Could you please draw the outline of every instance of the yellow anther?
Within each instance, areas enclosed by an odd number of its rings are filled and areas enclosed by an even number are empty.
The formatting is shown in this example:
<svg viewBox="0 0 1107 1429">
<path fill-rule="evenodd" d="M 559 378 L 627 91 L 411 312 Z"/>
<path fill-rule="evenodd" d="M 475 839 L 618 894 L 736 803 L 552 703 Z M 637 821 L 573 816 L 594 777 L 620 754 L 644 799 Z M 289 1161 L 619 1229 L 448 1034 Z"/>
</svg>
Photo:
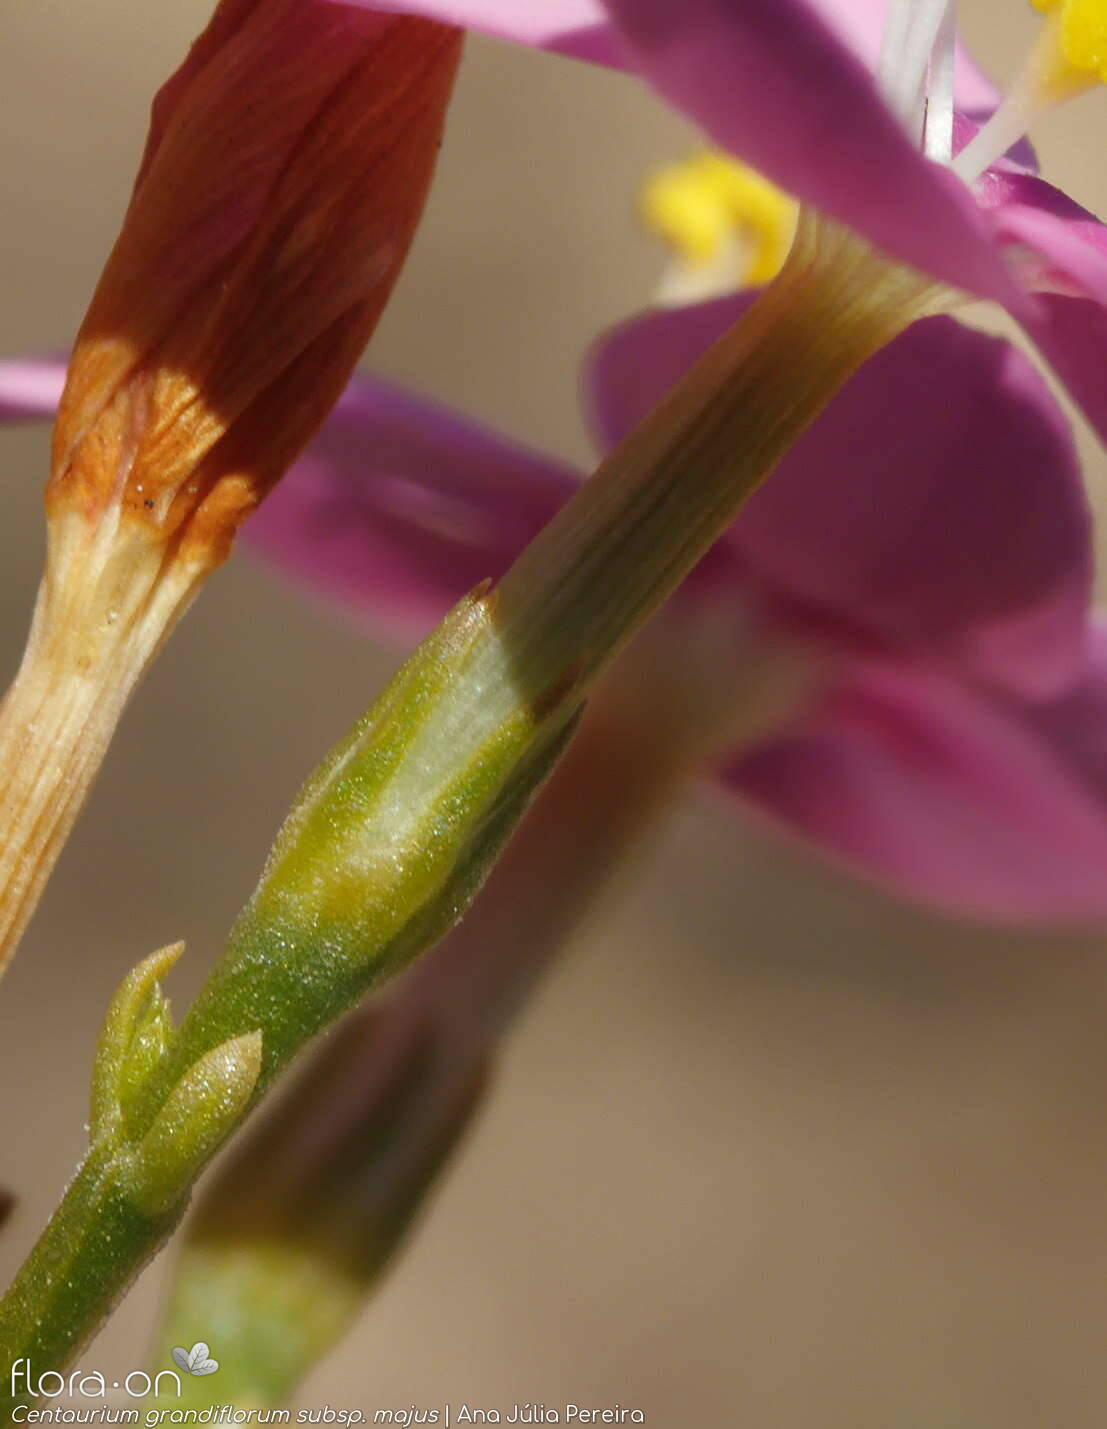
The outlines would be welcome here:
<svg viewBox="0 0 1107 1429">
<path fill-rule="evenodd" d="M 1054 65 L 1049 67 L 1047 86 L 1065 91 L 1082 88 L 1096 81 L 1107 82 L 1107 0 L 1031 0 L 1031 4 L 1039 11 L 1050 15 L 1047 44 L 1053 52 Z"/>
<path fill-rule="evenodd" d="M 1021 71 L 1003 103 L 953 161 L 953 169 L 970 184 L 1026 134 L 1040 116 L 1107 80 L 1107 0 L 1030 0 L 1031 5 L 1046 17 Z"/>
<path fill-rule="evenodd" d="M 723 154 L 707 151 L 684 162 L 663 167 L 648 180 L 641 193 L 641 209 L 645 222 L 668 242 L 682 260 L 695 269 L 717 264 L 731 249 L 737 254 L 734 286 L 765 284 L 780 270 L 791 245 L 798 204 L 750 168 Z"/>
</svg>

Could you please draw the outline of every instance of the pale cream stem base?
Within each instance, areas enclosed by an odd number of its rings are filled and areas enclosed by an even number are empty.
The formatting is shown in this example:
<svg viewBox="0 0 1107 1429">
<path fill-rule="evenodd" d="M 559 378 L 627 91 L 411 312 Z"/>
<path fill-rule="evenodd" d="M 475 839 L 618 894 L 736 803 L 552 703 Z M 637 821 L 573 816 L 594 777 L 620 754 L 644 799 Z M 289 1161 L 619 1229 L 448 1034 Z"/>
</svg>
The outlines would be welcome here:
<svg viewBox="0 0 1107 1429">
<path fill-rule="evenodd" d="M 81 512 L 62 509 L 51 515 L 47 563 L 22 664 L 0 708 L 0 976 L 8 965 L 94 779 L 130 693 L 208 571 L 167 558 L 165 542 L 149 525 L 108 514 L 93 526 Z"/>
</svg>

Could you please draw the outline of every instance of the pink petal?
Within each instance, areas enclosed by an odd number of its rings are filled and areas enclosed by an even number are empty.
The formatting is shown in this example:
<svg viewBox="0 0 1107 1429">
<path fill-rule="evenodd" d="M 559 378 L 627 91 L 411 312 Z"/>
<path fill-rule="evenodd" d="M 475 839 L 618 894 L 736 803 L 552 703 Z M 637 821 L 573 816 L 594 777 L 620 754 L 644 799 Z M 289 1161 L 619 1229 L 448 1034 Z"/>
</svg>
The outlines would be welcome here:
<svg viewBox="0 0 1107 1429">
<path fill-rule="evenodd" d="M 364 4 L 384 13 L 409 13 L 431 18 L 534 48 L 549 50 L 610 66 L 626 63 L 600 0 L 344 0 L 352 4 Z M 876 69 L 887 0 L 812 0 L 812 7 L 869 69 Z M 956 91 L 959 104 L 971 113 L 995 107 L 1000 94 L 960 47 L 956 57 Z"/>
<path fill-rule="evenodd" d="M 388 634 L 409 640 L 425 632 L 459 597 L 488 577 L 498 577 L 574 489 L 578 479 L 567 467 L 498 436 L 477 423 L 380 380 L 358 374 L 311 446 L 244 528 L 244 539 L 313 590 L 362 612 Z"/>
<path fill-rule="evenodd" d="M 618 62 L 617 50 L 603 6 L 596 0 L 347 0 L 382 12 L 419 15 L 532 47 L 549 50 L 601 64 L 614 65 Z"/>
<path fill-rule="evenodd" d="M 1047 296 L 1039 299 L 1039 314 L 1024 320 L 1024 325 L 1041 351 L 1078 404 L 1103 442 L 1107 443 L 1107 383 L 1104 376 L 1104 367 L 1107 360 L 1107 310 L 1095 303 L 1073 298 Z"/>
<path fill-rule="evenodd" d="M 955 95 L 958 106 L 968 112 L 977 114 L 990 112 L 996 108 L 1001 100 L 1001 93 L 962 46 L 958 45 L 955 57 Z"/>
<path fill-rule="evenodd" d="M 1107 345 L 1107 226 L 1052 186 L 1030 174 L 991 170 L 979 190 L 999 240 L 1019 259 L 1026 285 L 1046 294 L 1028 311 L 1019 314 L 1024 326 L 1079 404 L 1103 440 L 1107 442 L 1107 384 L 1103 376 Z"/>
<path fill-rule="evenodd" d="M 869 69 L 875 71 L 879 57 L 884 25 L 888 7 L 887 0 L 811 0 L 811 7 L 826 23 L 832 27 Z M 1000 93 L 962 48 L 958 46 L 955 61 L 955 91 L 959 107 L 971 112 L 993 109 L 999 101 Z"/>
<path fill-rule="evenodd" d="M 1019 201 L 1006 200 L 991 211 L 996 231 L 1002 242 L 1016 246 L 1024 256 L 1035 260 L 1023 270 L 1030 282 L 1043 291 L 1059 291 L 1067 295 L 1086 297 L 1107 306 L 1107 228 L 1099 220 L 1040 179 L 1030 174 L 1004 174 L 1004 186 L 1008 194 L 1019 193 Z"/>
<path fill-rule="evenodd" d="M 790 192 L 865 234 L 884 250 L 955 285 L 1019 308 L 1022 298 L 993 250 L 970 191 L 951 175 L 923 158 L 884 104 L 867 69 L 814 7 L 801 0 L 681 0 L 607 0 L 607 7 L 627 40 L 635 65 L 669 101 L 701 125 L 716 143 L 740 156 Z"/>
<path fill-rule="evenodd" d="M 1034 733 L 1063 758 L 1075 778 L 1107 809 L 1107 618 L 1101 613 L 1094 618 L 1089 628 L 1084 666 L 1080 678 L 1060 697 L 1048 702 L 1018 705 L 1019 716 Z"/>
<path fill-rule="evenodd" d="M 980 675 L 1028 694 L 1051 693 L 1070 678 L 1081 656 L 1092 571 L 1090 516 L 1067 421 L 1031 363 L 1014 348 L 942 317 L 919 322 L 865 365 L 797 442 L 733 526 L 728 539 L 751 583 L 774 601 L 779 616 L 825 641 L 923 653 L 966 662 Z M 746 295 L 683 309 L 653 312 L 615 329 L 595 349 L 587 370 L 588 401 L 602 441 L 611 445 L 643 417 L 691 364 L 754 300 Z"/>
<path fill-rule="evenodd" d="M 431 17 L 534 46 L 635 69 L 722 146 L 745 159 L 790 192 L 856 228 L 892 254 L 955 285 L 1019 308 L 1022 296 L 991 248 L 970 191 L 949 173 L 926 161 L 884 104 L 869 72 L 878 48 L 884 7 L 875 0 L 846 4 L 839 0 L 679 0 L 440 0 L 384 0 L 373 8 Z M 960 101 L 976 108 L 995 102 L 992 86 L 962 57 L 958 72 Z M 606 13 L 614 23 L 615 37 L 603 23 Z"/>
<path fill-rule="evenodd" d="M 1001 707 L 931 670 L 859 667 L 844 673 L 795 727 L 734 762 L 724 777 L 726 784 L 829 855 L 906 896 L 963 913 L 1011 919 L 1086 921 L 1107 914 L 1107 820 L 1102 799 L 1107 775 L 1097 744 L 1098 782 L 1088 779 L 1068 748 L 1047 741 L 1016 707 Z M 1072 729 L 1087 730 L 1107 709 L 1107 674 L 1101 659 L 1083 687 L 1064 702 L 1056 733 L 1063 739 Z M 1086 699 L 1089 707 L 1082 716 L 1075 710 Z"/>
<path fill-rule="evenodd" d="M 0 360 L 0 421 L 20 421 L 53 416 L 57 408 L 65 382 L 66 362 L 64 358 Z"/>
</svg>

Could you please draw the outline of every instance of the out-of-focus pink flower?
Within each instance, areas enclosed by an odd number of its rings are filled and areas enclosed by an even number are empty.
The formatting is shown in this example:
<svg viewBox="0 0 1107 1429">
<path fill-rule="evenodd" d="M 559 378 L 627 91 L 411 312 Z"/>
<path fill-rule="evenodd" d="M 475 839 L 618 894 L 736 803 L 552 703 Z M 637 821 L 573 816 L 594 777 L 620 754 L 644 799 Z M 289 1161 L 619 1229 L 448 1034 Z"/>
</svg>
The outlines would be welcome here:
<svg viewBox="0 0 1107 1429">
<path fill-rule="evenodd" d="M 1102 872 L 1107 836 L 1107 628 L 1086 623 L 1091 560 L 1084 503 L 1062 423 L 1032 366 L 1010 347 L 939 317 L 917 324 L 857 374 L 749 503 L 722 543 L 737 561 L 731 598 L 755 589 L 773 630 L 834 653 L 809 698 L 788 720 L 725 762 L 722 784 L 838 860 L 909 896 L 977 914 L 1072 920 L 1100 918 L 1107 909 Z M 605 444 L 624 436 L 752 300 L 746 295 L 648 315 L 617 328 L 592 355 L 587 392 L 594 429 Z"/>
<path fill-rule="evenodd" d="M 1096 621 L 1089 630 L 1081 673 L 1065 694 L 1041 701 L 1022 700 L 958 681 L 949 671 L 905 661 L 856 661 L 843 664 L 791 723 L 733 758 L 723 770 L 722 785 L 766 812 L 777 824 L 800 834 L 842 863 L 890 887 L 970 913 L 1073 922 L 1100 920 L 1107 910 L 1103 873 L 1107 834 L 1107 625 Z"/>
<path fill-rule="evenodd" d="M 1106 440 L 1107 386 L 1101 379 L 1107 332 L 1107 239 L 1098 220 L 1028 170 L 1001 158 L 980 175 L 954 173 L 957 154 L 976 133 L 976 119 L 996 106 L 997 93 L 953 44 L 950 7 L 909 0 L 654 0 L 371 0 L 375 8 L 433 17 L 520 43 L 615 65 L 638 73 L 721 147 L 743 159 L 790 193 L 866 236 L 879 248 L 952 286 L 1005 304 L 1018 318 Z M 903 20 L 903 43 L 880 46 L 885 25 Z M 953 114 L 954 87 L 961 114 Z"/>
<path fill-rule="evenodd" d="M 821 637 L 832 622 L 837 643 L 882 653 L 909 650 L 953 661 L 984 679 L 1034 696 L 1064 688 L 1080 663 L 1093 562 L 1085 504 L 1065 422 L 1031 363 L 1013 348 L 942 316 L 918 322 L 860 369 L 754 494 L 717 550 L 725 549 L 780 624 Z M 748 293 L 682 308 L 651 311 L 616 327 L 594 347 L 586 365 L 585 398 L 592 431 L 604 449 L 620 441 L 755 299 Z"/>
<path fill-rule="evenodd" d="M 673 641 L 722 613 L 743 613 L 767 645 L 796 651 L 812 673 L 808 697 L 725 761 L 724 783 L 827 851 L 911 897 L 976 913 L 1072 919 L 1107 911 L 1107 819 L 1100 817 L 1098 789 L 1081 771 L 1095 759 L 1068 749 L 1087 690 L 1098 686 L 1087 622 L 1091 569 L 1089 517 L 1066 422 L 1031 364 L 1008 344 L 937 317 L 916 324 L 860 370 L 803 437 L 682 589 Z M 423 632 L 464 590 L 502 571 L 572 493 L 580 475 L 437 405 L 359 375 L 308 450 L 249 525 L 252 541 L 294 576 L 405 640 Z M 747 295 L 644 316 L 618 328 L 597 345 L 587 367 L 588 407 L 600 444 L 616 442 L 750 301 Z M 0 408 L 13 417 L 46 414 L 61 387 L 61 363 L 0 364 Z"/>
</svg>

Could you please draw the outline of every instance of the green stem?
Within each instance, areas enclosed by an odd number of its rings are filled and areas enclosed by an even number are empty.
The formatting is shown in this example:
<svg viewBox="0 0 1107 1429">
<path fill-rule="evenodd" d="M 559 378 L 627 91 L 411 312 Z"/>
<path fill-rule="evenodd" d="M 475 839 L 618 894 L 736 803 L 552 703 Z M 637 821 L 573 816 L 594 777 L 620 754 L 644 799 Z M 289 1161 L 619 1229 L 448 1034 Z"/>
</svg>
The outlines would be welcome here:
<svg viewBox="0 0 1107 1429">
<path fill-rule="evenodd" d="M 173 1346 L 208 1341 L 221 1366 L 218 1376 L 184 1381 L 179 1408 L 231 1402 L 243 1407 L 281 1405 L 349 1327 L 393 1264 L 425 1202 L 440 1186 L 457 1145 L 481 1106 L 505 1035 L 542 974 L 713 742 L 694 700 L 679 726 L 657 714 L 670 695 L 665 644 L 654 641 L 628 652 L 587 712 L 581 730 L 479 895 L 468 917 L 413 969 L 393 994 L 356 1014 L 320 1048 L 293 1088 L 234 1149 L 191 1217 L 175 1268 L 165 1324 L 151 1368 L 166 1366 Z"/>
<path fill-rule="evenodd" d="M 0 1303 L 0 1423 L 8 1423 L 17 1405 L 32 1404 L 37 1397 L 34 1388 L 42 1372 L 65 1366 L 74 1348 L 74 1326 L 79 1327 L 81 1342 L 94 1333 L 141 1270 L 169 1236 L 183 1213 L 185 1200 L 164 1213 L 149 1215 L 139 1209 L 118 1182 L 112 1150 L 93 1150 L 80 1167 L 44 1233 Z"/>
<path fill-rule="evenodd" d="M 803 213 L 788 263 L 741 320 L 708 351 L 655 410 L 610 454 L 593 476 L 524 551 L 498 586 L 498 617 L 516 680 L 523 685 L 570 672 L 584 685 L 608 664 L 633 632 L 669 596 L 736 517 L 742 505 L 859 366 L 916 318 L 935 308 L 939 296 L 932 282 L 880 258 L 856 236 Z"/>
<path fill-rule="evenodd" d="M 441 705 L 455 711 L 473 650 L 488 637 L 488 611 L 479 597 L 465 601 L 407 662 L 364 719 L 308 783 L 278 839 L 263 878 L 181 1028 L 163 1043 L 161 1003 L 155 979 L 174 958 L 175 948 L 153 955 L 125 982 L 108 1017 L 94 1081 L 94 1144 L 91 1153 L 0 1305 L 0 1391 L 7 1395 L 2 1423 L 31 1390 L 10 1390 L 18 1360 L 28 1359 L 34 1378 L 64 1369 L 178 1222 L 196 1176 L 278 1072 L 321 1028 L 350 1008 L 372 984 L 433 943 L 459 917 L 573 728 L 572 708 L 512 706 L 493 720 L 470 719 L 470 740 L 429 762 Z"/>
<path fill-rule="evenodd" d="M 742 503 L 861 362 L 929 304 L 926 281 L 877 258 L 850 235 L 802 225 L 792 259 L 742 321 L 711 350 L 516 562 L 496 592 L 464 601 L 412 657 L 364 719 L 309 782 L 279 835 L 261 883 L 238 921 L 226 949 L 181 1026 L 152 1065 L 137 1043 L 121 1076 L 120 1140 L 107 1164 L 89 1161 L 0 1309 L 1 1344 L 35 1348 L 37 1371 L 64 1367 L 169 1230 L 199 1170 L 279 1071 L 318 1033 L 382 979 L 437 942 L 464 911 L 567 742 L 575 716 L 597 676 L 728 526 Z M 13 1351 L 5 1347 L 0 1376 L 10 1373 Z"/>
</svg>

